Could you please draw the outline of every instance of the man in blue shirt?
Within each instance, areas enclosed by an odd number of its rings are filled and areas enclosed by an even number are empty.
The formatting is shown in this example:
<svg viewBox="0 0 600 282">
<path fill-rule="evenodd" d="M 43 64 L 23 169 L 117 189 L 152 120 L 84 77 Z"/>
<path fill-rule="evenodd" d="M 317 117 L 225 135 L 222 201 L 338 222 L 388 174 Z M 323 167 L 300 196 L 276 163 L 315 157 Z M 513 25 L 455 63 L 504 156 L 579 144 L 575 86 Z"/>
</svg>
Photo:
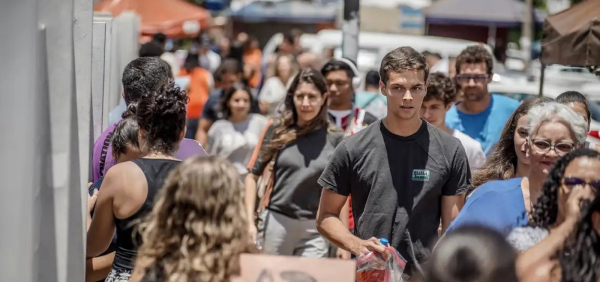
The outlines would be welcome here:
<svg viewBox="0 0 600 282">
<path fill-rule="evenodd" d="M 384 118 L 387 114 L 387 97 L 381 94 L 379 85 L 380 77 L 378 71 L 371 70 L 366 74 L 365 81 L 365 90 L 361 92 L 355 94 L 355 105 L 360 108 L 365 110 L 376 117 L 378 119 Z"/>
<path fill-rule="evenodd" d="M 500 95 L 489 93 L 487 86 L 492 80 L 492 74 L 493 64 L 492 55 L 481 45 L 467 47 L 456 59 L 456 81 L 459 85 L 464 95 L 463 101 L 450 109 L 446 115 L 446 123 L 449 128 L 458 130 L 466 134 L 472 138 L 480 142 L 485 153 L 488 154 L 492 147 L 498 142 L 503 128 L 506 122 L 514 111 L 519 106 L 519 102 L 513 99 Z"/>
</svg>

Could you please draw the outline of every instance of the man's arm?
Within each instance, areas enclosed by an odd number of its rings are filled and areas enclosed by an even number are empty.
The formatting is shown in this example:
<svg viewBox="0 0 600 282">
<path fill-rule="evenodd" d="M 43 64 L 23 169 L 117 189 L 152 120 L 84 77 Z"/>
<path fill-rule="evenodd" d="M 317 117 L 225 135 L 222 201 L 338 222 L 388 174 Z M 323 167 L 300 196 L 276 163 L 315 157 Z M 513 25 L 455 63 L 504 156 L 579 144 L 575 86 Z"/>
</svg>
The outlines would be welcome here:
<svg viewBox="0 0 600 282">
<path fill-rule="evenodd" d="M 214 107 L 218 102 L 220 98 L 220 94 L 216 93 L 212 93 L 209 97 L 205 104 L 201 115 L 196 133 L 195 138 L 201 145 L 206 150 L 208 142 L 208 132 L 213 123 L 217 119 Z"/>
<path fill-rule="evenodd" d="M 464 204 L 465 198 L 464 194 L 460 195 L 450 196 L 442 196 L 441 209 L 442 235 L 446 231 L 450 224 L 457 216 Z"/>
<path fill-rule="evenodd" d="M 340 219 L 340 213 L 347 201 L 347 197 L 336 193 L 327 189 L 323 189 L 317 217 L 317 227 L 320 233 L 338 247 L 350 252 L 357 256 L 365 254 L 372 251 L 385 252 L 385 247 L 379 243 L 379 239 L 373 238 L 367 240 L 363 240 L 351 234 L 346 224 L 345 226 Z"/>
<path fill-rule="evenodd" d="M 342 140 L 337 146 L 320 178 L 318 182 L 323 188 L 317 216 L 317 227 L 320 233 L 340 248 L 350 252 L 358 256 L 372 251 L 385 252 L 385 247 L 379 243 L 378 238 L 371 238 L 367 240 L 363 240 L 351 234 L 348 228 L 348 224 L 341 221 L 340 216 L 342 210 L 347 201 L 351 186 L 350 179 L 353 173 L 350 155 L 346 147 L 345 140 Z M 349 215 L 345 215 L 347 219 Z"/>
<path fill-rule="evenodd" d="M 211 126 L 212 126 L 213 120 L 205 119 L 206 118 L 201 118 L 199 122 L 199 123 L 195 138 L 202 146 L 202 147 L 207 148 L 208 140 L 208 135 L 207 133 Z"/>
<path fill-rule="evenodd" d="M 450 176 L 448 180 L 445 184 L 442 190 L 441 211 L 442 235 L 447 229 L 453 220 L 457 217 L 465 202 L 465 195 L 471 184 L 471 172 L 466 153 L 462 145 L 459 144 L 458 148 L 455 150 L 450 167 Z"/>
</svg>

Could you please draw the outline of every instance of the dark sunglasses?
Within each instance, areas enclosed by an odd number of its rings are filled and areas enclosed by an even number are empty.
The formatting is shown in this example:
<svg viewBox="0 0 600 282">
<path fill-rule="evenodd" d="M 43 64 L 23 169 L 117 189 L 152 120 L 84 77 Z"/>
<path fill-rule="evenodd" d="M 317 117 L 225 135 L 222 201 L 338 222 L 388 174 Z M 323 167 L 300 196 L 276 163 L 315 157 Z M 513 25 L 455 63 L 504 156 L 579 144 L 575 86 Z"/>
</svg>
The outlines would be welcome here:
<svg viewBox="0 0 600 282">
<path fill-rule="evenodd" d="M 460 74 L 455 76 L 456 80 L 460 83 L 467 83 L 472 79 L 476 82 L 485 82 L 489 77 L 489 75 L 487 74 L 478 74 L 474 75 L 466 74 Z"/>
<path fill-rule="evenodd" d="M 568 186 L 566 187 L 572 188 L 578 186 L 583 186 L 588 185 L 595 191 L 599 191 L 600 189 L 600 180 L 595 180 L 588 182 L 580 178 L 576 177 L 564 177 L 563 180 L 563 185 Z"/>
</svg>

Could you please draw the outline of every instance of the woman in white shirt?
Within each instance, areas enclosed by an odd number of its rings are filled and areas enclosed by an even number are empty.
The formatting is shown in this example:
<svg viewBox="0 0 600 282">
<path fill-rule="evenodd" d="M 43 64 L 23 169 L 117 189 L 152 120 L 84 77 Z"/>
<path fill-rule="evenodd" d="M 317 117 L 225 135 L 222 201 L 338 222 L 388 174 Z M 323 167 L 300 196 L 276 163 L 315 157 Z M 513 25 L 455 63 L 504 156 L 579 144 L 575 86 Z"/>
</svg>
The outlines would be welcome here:
<svg viewBox="0 0 600 282">
<path fill-rule="evenodd" d="M 271 72 L 273 76 L 267 79 L 259 94 L 259 98 L 261 113 L 266 111 L 269 116 L 276 115 L 278 107 L 284 99 L 286 95 L 286 91 L 292 79 L 298 70 L 298 66 L 294 56 L 285 54 L 280 54 L 276 59 Z"/>
<path fill-rule="evenodd" d="M 219 119 L 213 124 L 208 132 L 208 150 L 210 155 L 218 155 L 230 161 L 235 166 L 242 177 L 246 175 L 248 171 L 246 166 L 250 159 L 254 149 L 257 145 L 260 134 L 267 123 L 267 118 L 258 114 L 251 114 L 250 109 L 253 97 L 249 88 L 241 84 L 236 84 L 230 90 L 226 92 L 219 106 Z"/>
</svg>

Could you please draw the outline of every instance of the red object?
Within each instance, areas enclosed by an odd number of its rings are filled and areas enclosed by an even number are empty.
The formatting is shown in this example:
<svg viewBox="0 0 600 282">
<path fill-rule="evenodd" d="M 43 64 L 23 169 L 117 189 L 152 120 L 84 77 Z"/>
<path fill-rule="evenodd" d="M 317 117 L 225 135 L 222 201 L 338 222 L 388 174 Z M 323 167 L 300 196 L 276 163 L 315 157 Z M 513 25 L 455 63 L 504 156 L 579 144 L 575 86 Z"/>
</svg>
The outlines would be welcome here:
<svg viewBox="0 0 600 282">
<path fill-rule="evenodd" d="M 599 131 L 595 130 L 593 131 L 588 132 L 588 135 L 598 139 L 600 139 L 600 136 Z"/>
<path fill-rule="evenodd" d="M 406 262 L 393 247 L 386 247 L 386 253 L 391 254 L 388 258 L 385 258 L 380 254 L 372 252 L 357 259 L 357 282 L 393 282 L 398 281 L 406 267 Z"/>
<path fill-rule="evenodd" d="M 134 12 L 141 17 L 141 32 L 143 36 L 149 36 L 160 32 L 171 38 L 184 37 L 194 37 L 198 35 L 198 32 L 191 34 L 186 34 L 183 29 L 183 24 L 189 21 L 193 22 L 195 21 L 199 23 L 201 30 L 209 27 L 211 16 L 208 10 L 182 0 L 102 0 L 94 5 L 94 11 L 105 12 L 109 12 L 115 17 L 126 11 L 130 11 Z"/>
</svg>

